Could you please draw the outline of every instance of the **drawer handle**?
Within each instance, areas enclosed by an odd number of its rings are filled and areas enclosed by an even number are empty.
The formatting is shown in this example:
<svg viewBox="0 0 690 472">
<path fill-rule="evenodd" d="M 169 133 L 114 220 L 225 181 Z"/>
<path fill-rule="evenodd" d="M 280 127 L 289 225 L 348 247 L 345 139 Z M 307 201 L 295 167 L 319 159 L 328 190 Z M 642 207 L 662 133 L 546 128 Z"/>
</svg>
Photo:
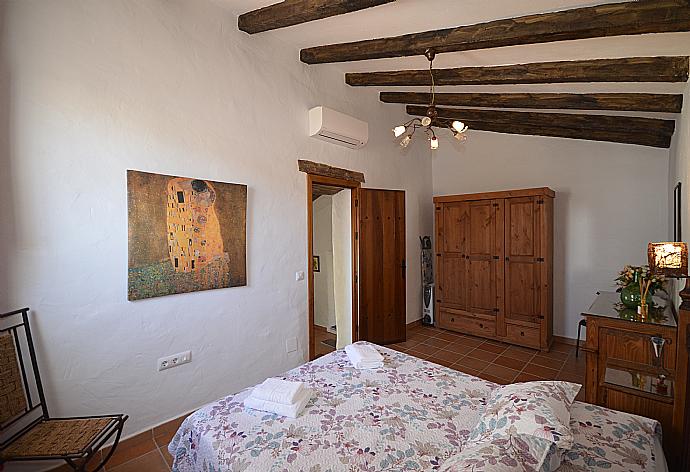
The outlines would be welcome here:
<svg viewBox="0 0 690 472">
<path fill-rule="evenodd" d="M 455 321 L 453 317 L 449 320 L 452 322 L 454 322 Z"/>
<path fill-rule="evenodd" d="M 484 326 L 481 322 L 479 325 L 480 328 L 484 328 Z"/>
<path fill-rule="evenodd" d="M 664 345 L 666 340 L 662 337 L 658 336 L 655 336 L 650 338 L 653 346 L 655 355 L 657 359 L 660 359 L 662 354 Z"/>
<path fill-rule="evenodd" d="M 522 331 L 520 332 L 521 336 L 525 337 L 523 336 L 525 336 L 524 331 Z"/>
</svg>

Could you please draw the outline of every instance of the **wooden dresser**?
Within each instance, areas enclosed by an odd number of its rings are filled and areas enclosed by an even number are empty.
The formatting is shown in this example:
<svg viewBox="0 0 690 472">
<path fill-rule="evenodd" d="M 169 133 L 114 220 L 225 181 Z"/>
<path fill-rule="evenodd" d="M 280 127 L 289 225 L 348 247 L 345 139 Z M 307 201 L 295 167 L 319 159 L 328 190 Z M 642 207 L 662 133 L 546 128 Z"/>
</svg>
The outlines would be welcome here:
<svg viewBox="0 0 690 472">
<path fill-rule="evenodd" d="M 682 437 L 687 377 L 687 353 L 685 342 L 678 342 L 678 315 L 672 303 L 655 297 L 656 308 L 651 308 L 648 316 L 643 319 L 634 309 L 625 308 L 620 302 L 620 295 L 615 292 L 601 292 L 587 311 L 581 314 L 587 321 L 587 335 L 584 350 L 586 354 L 586 374 L 585 385 L 587 402 L 656 419 L 661 423 L 663 430 L 664 449 L 669 463 L 675 462 L 679 449 L 677 442 Z M 682 319 L 687 324 L 687 312 L 680 312 L 685 315 Z"/>
<path fill-rule="evenodd" d="M 436 234 L 436 313 L 439 327 L 543 350 L 548 350 L 552 341 L 553 215 L 554 192 L 548 188 L 531 189 L 434 197 Z"/>
</svg>

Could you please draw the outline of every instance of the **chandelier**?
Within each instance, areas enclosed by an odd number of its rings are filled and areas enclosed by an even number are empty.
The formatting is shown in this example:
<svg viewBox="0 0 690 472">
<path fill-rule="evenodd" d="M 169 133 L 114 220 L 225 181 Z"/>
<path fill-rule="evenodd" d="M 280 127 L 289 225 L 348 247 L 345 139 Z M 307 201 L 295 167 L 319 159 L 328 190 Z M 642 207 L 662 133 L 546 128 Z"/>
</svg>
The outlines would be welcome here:
<svg viewBox="0 0 690 472">
<path fill-rule="evenodd" d="M 403 136 L 399 143 L 404 149 L 408 146 L 412 140 L 413 136 L 418 129 L 423 129 L 430 143 L 431 150 L 436 150 L 439 146 L 439 141 L 432 127 L 433 124 L 438 115 L 435 105 L 435 81 L 433 73 L 433 61 L 435 57 L 435 51 L 432 49 L 427 49 L 424 54 L 429 62 L 429 69 L 431 80 L 430 92 L 431 100 L 426 112 L 426 116 L 420 118 L 416 117 L 401 125 L 397 126 L 392 130 L 396 138 Z M 458 141 L 463 142 L 467 139 L 465 132 L 469 129 L 463 122 L 455 120 L 448 127 Z"/>
</svg>

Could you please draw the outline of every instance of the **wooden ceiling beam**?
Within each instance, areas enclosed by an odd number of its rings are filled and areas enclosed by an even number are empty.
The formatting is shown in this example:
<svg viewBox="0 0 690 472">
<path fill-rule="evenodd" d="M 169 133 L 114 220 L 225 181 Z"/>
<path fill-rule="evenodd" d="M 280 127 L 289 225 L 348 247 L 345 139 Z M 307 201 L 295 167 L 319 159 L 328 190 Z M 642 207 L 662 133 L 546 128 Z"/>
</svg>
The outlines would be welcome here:
<svg viewBox="0 0 690 472">
<path fill-rule="evenodd" d="M 238 19 L 238 28 L 247 33 L 252 34 L 286 27 L 360 10 L 393 2 L 396 0 L 284 0 L 284 1 L 240 15 Z"/>
<path fill-rule="evenodd" d="M 687 56 L 662 56 L 658 57 L 641 57 L 551 62 L 479 67 L 465 67 L 433 70 L 436 86 L 450 85 L 536 84 L 545 83 L 604 82 L 684 82 L 688 81 L 689 63 Z M 428 69 L 410 70 L 352 73 L 346 73 L 346 83 L 352 86 L 431 86 L 431 77 Z"/>
<path fill-rule="evenodd" d="M 515 45 L 530 44 L 600 37 L 683 31 L 690 31 L 690 7 L 687 0 L 642 0 L 632 2 L 608 4 L 493 21 L 473 25 L 415 33 L 392 37 L 314 47 L 301 50 L 300 57 L 303 62 L 310 64 L 355 61 L 371 59 L 421 55 L 430 47 L 438 53 L 484 49 Z"/>
<path fill-rule="evenodd" d="M 437 108 L 438 116 L 435 124 L 439 126 L 447 126 L 454 120 L 461 120 L 472 129 L 511 134 L 546 136 L 635 144 L 669 149 L 676 121 L 658 119 L 621 116 L 525 112 L 447 108 Z M 425 116 L 427 107 L 410 105 L 406 107 L 408 115 Z"/>
<path fill-rule="evenodd" d="M 581 94 L 559 93 L 435 93 L 435 101 L 436 105 L 475 107 L 484 108 L 524 108 L 547 109 L 602 110 L 680 113 L 682 109 L 683 94 L 618 93 L 599 93 Z M 380 92 L 380 100 L 385 103 L 412 104 L 426 105 L 430 103 L 432 96 L 428 93 L 412 92 Z"/>
</svg>

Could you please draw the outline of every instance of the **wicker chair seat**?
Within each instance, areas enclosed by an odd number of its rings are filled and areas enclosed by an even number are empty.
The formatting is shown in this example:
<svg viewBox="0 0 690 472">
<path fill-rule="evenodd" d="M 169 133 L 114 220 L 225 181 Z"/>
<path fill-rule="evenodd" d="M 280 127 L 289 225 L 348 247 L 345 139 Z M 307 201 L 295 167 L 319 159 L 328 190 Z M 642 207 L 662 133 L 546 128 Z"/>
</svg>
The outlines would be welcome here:
<svg viewBox="0 0 690 472">
<path fill-rule="evenodd" d="M 14 441 L 4 450 L 0 454 L 0 458 L 6 460 L 16 458 L 82 455 L 97 437 L 112 424 L 118 421 L 116 417 L 103 417 L 101 418 L 69 419 L 52 419 L 43 421 Z"/>
</svg>

